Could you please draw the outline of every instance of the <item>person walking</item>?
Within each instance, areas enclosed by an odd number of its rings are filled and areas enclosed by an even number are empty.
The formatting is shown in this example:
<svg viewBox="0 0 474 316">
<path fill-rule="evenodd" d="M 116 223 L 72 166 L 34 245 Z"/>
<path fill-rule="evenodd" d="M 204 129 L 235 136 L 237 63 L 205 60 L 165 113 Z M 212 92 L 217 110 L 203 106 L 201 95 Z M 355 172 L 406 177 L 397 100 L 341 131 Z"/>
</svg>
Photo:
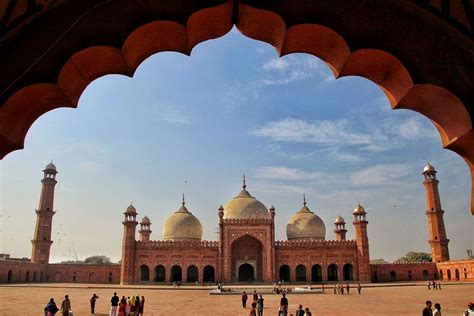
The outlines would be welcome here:
<svg viewBox="0 0 474 316">
<path fill-rule="evenodd" d="M 429 280 L 427 283 L 428 290 L 432 289 L 431 288 L 431 283 Z"/>
<path fill-rule="evenodd" d="M 59 310 L 54 300 L 54 298 L 50 298 L 49 302 L 47 304 L 44 309 L 45 315 L 46 316 L 50 316 L 55 315 L 58 311 Z"/>
<path fill-rule="evenodd" d="M 94 314 L 96 301 L 99 297 L 94 293 L 90 300 L 91 314 Z"/>
<path fill-rule="evenodd" d="M 312 314 L 308 307 L 306 307 L 305 310 L 304 316 L 312 316 Z"/>
<path fill-rule="evenodd" d="M 245 291 L 243 291 L 241 298 L 242 303 L 242 307 L 245 308 L 246 308 L 246 305 L 248 297 Z"/>
<path fill-rule="evenodd" d="M 303 306 L 300 304 L 298 307 L 298 308 L 295 313 L 295 316 L 304 316 L 305 311 L 303 310 Z"/>
<path fill-rule="evenodd" d="M 358 291 L 359 296 L 361 294 L 361 290 L 362 288 L 360 283 L 358 283 L 357 289 Z"/>
<path fill-rule="evenodd" d="M 325 294 L 325 289 L 324 282 L 321 287 L 322 287 L 322 294 Z"/>
<path fill-rule="evenodd" d="M 72 308 L 71 307 L 71 303 L 68 295 L 65 295 L 65 299 L 63 301 L 61 305 L 62 316 L 69 316 Z"/>
<path fill-rule="evenodd" d="M 264 300 L 261 294 L 260 294 L 257 301 L 257 312 L 258 316 L 262 316 L 263 314 L 264 304 Z"/>
<path fill-rule="evenodd" d="M 424 309 L 423 308 L 422 316 L 433 316 L 432 307 L 431 309 L 432 305 L 432 302 L 428 300 L 425 303 L 426 305 Z"/>
<path fill-rule="evenodd" d="M 118 309 L 119 297 L 118 297 L 116 292 L 114 292 L 114 294 L 112 298 L 111 299 L 111 303 L 110 316 L 116 316 L 117 314 Z"/>
<path fill-rule="evenodd" d="M 441 307 L 439 303 L 435 303 L 435 308 L 433 312 L 433 316 L 442 316 L 441 311 Z"/>
<path fill-rule="evenodd" d="M 347 282 L 346 286 L 347 294 L 349 294 L 350 288 L 349 284 Z"/>
<path fill-rule="evenodd" d="M 257 302 L 258 298 L 258 294 L 257 294 L 256 290 L 254 290 L 253 295 L 253 302 Z"/>
</svg>

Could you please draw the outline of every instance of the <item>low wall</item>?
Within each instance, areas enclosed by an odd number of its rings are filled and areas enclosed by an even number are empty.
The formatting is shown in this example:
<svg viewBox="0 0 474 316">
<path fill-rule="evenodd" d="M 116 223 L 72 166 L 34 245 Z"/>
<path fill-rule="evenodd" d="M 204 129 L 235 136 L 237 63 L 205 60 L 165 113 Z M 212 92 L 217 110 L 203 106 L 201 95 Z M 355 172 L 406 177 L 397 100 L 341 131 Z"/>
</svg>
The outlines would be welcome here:
<svg viewBox="0 0 474 316">
<path fill-rule="evenodd" d="M 370 264 L 371 276 L 371 281 L 374 282 L 405 281 L 412 281 L 429 280 L 438 279 L 437 269 L 435 263 L 389 263 L 385 264 Z"/>
</svg>

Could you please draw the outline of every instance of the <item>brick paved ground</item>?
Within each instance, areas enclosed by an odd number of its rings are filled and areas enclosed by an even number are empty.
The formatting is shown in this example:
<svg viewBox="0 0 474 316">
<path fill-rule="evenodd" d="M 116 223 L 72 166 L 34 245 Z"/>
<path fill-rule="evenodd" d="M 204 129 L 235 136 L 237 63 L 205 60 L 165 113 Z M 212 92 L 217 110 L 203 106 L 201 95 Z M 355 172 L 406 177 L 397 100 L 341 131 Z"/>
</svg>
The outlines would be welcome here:
<svg viewBox="0 0 474 316">
<path fill-rule="evenodd" d="M 227 295 L 213 296 L 209 295 L 209 290 L 198 289 L 189 287 L 178 290 L 168 287 L 155 288 L 151 287 L 131 287 L 87 285 L 54 284 L 40 285 L 8 285 L 0 286 L 0 294 L 1 302 L 0 315 L 43 315 L 41 311 L 51 296 L 60 303 L 65 293 L 70 295 L 75 316 L 89 315 L 89 299 L 93 292 L 100 297 L 96 306 L 96 315 L 108 315 L 110 298 L 115 290 L 121 295 L 140 294 L 146 297 L 145 315 L 248 315 L 249 309 L 242 310 L 239 295 Z M 315 315 L 420 315 L 426 299 L 441 303 L 443 310 L 443 316 L 456 315 L 461 315 L 469 300 L 474 301 L 474 284 L 452 284 L 443 284 L 443 290 L 429 290 L 424 286 L 381 286 L 363 288 L 362 296 L 357 294 L 354 288 L 349 295 L 335 295 L 330 291 L 325 294 L 289 294 L 290 311 L 293 313 L 299 303 L 309 307 Z M 264 315 L 277 315 L 280 296 L 266 294 Z"/>
</svg>

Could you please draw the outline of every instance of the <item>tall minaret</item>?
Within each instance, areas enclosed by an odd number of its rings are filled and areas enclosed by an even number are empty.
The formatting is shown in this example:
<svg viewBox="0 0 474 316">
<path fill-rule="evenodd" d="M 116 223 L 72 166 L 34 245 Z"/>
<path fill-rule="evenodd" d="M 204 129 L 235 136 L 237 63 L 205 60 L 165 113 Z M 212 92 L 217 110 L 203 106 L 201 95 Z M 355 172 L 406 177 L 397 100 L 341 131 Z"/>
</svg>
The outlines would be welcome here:
<svg viewBox="0 0 474 316">
<path fill-rule="evenodd" d="M 42 180 L 42 187 L 38 209 L 35 210 L 37 216 L 34 237 L 32 241 L 32 252 L 31 261 L 37 263 L 45 264 L 49 263 L 50 249 L 53 242 L 51 239 L 52 231 L 52 219 L 55 213 L 53 210 L 54 198 L 54 190 L 57 183 L 55 179 L 57 172 L 55 165 L 52 162 L 47 165 L 43 171 L 44 172 L 44 176 Z"/>
<path fill-rule="evenodd" d="M 358 273 L 360 281 L 370 281 L 370 266 L 369 245 L 367 232 L 367 228 L 368 222 L 366 218 L 366 212 L 364 208 L 359 204 L 354 210 L 353 213 L 354 219 L 353 224 L 355 228 L 356 243 L 357 247 L 358 263 Z"/>
<path fill-rule="evenodd" d="M 135 236 L 136 226 L 139 224 L 136 220 L 137 213 L 135 207 L 131 204 L 124 213 L 125 217 L 124 221 L 122 222 L 124 226 L 124 232 L 122 244 L 122 251 L 121 268 L 120 283 L 123 285 L 130 284 L 134 284 L 134 277 L 135 251 L 135 247 L 136 243 Z"/>
<path fill-rule="evenodd" d="M 345 222 L 341 215 L 337 215 L 339 216 L 335 219 L 334 225 L 335 223 L 335 228 L 334 232 L 336 236 L 336 241 L 345 241 L 346 239 L 346 234 L 347 230 L 345 228 Z"/>
<path fill-rule="evenodd" d="M 145 215 L 140 223 L 140 231 L 139 229 L 140 236 L 140 240 L 143 242 L 147 242 L 150 240 L 151 228 L 150 229 L 151 224 L 150 219 L 146 216 Z"/>
<path fill-rule="evenodd" d="M 424 184 L 426 191 L 427 208 L 426 212 L 428 219 L 430 237 L 429 241 L 432 251 L 432 262 L 441 262 L 449 260 L 449 249 L 448 247 L 449 239 L 447 239 L 443 216 L 445 210 L 442 210 L 438 188 L 439 181 L 436 178 L 436 171 L 433 166 L 428 163 L 423 170 L 424 180 L 423 184 Z"/>
</svg>

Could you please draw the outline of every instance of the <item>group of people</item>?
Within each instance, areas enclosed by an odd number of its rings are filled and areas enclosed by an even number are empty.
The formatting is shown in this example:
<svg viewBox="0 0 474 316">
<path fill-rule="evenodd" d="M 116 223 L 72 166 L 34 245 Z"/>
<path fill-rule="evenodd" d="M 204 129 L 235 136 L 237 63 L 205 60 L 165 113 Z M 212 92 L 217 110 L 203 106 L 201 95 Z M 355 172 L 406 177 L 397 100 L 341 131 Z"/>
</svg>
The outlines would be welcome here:
<svg viewBox="0 0 474 316">
<path fill-rule="evenodd" d="M 288 315 L 288 309 L 289 303 L 285 293 L 282 293 L 282 296 L 280 300 L 280 307 L 278 315 L 280 316 L 284 316 Z M 307 306 L 304 310 L 302 305 L 300 304 L 294 315 L 297 316 L 312 316 L 312 314 L 309 308 Z"/>
<path fill-rule="evenodd" d="M 432 308 L 432 302 L 428 300 L 425 303 L 425 308 L 423 309 L 422 316 L 441 316 L 441 306 L 439 303 L 435 303 L 434 307 L 434 311 Z"/>
<path fill-rule="evenodd" d="M 344 285 L 338 283 L 334 285 L 334 294 L 339 294 L 344 295 L 345 290 L 348 295 L 350 292 L 350 288 L 349 284 Z M 357 288 L 358 294 L 361 294 L 361 291 L 362 287 L 361 287 L 360 283 L 358 283 Z M 324 292 L 324 284 L 323 286 L 323 294 Z"/>
<path fill-rule="evenodd" d="M 436 282 L 435 280 L 431 281 L 433 282 L 429 281 L 427 283 L 428 290 L 435 289 L 441 289 L 441 283 L 440 281 Z"/>
<path fill-rule="evenodd" d="M 61 304 L 61 308 L 58 308 L 54 300 L 54 298 L 50 298 L 49 302 L 47 304 L 44 309 L 44 312 L 45 316 L 49 316 L 56 315 L 57 311 L 61 311 L 61 316 L 72 316 L 72 309 L 70 300 L 68 295 L 65 295 L 65 297 Z"/>
<path fill-rule="evenodd" d="M 115 291 L 111 301 L 111 305 L 110 316 L 142 316 L 144 312 L 144 308 L 145 300 L 144 296 L 134 295 L 126 297 L 122 296 L 121 300 Z M 92 311 L 92 300 L 91 302 L 91 313 Z"/>
<path fill-rule="evenodd" d="M 249 314 L 249 316 L 262 316 L 263 314 L 264 304 L 264 300 L 262 295 L 261 294 L 259 295 L 254 289 L 253 296 L 253 300 L 251 304 L 251 308 Z M 246 309 L 248 297 L 247 293 L 243 290 L 241 298 L 242 302 L 242 307 Z"/>
</svg>

